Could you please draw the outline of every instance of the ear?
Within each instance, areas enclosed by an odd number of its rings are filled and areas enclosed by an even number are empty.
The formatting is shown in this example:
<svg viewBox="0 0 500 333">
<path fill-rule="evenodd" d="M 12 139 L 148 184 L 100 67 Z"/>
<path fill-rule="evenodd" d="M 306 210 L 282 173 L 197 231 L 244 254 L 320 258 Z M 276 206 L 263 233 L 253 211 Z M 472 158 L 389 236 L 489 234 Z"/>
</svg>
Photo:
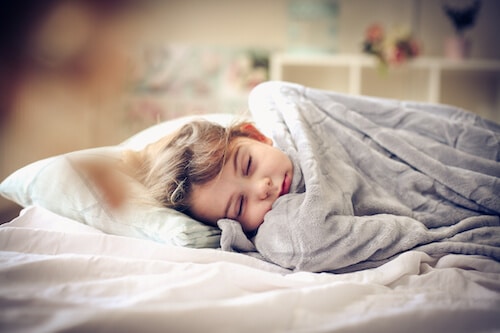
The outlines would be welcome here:
<svg viewBox="0 0 500 333">
<path fill-rule="evenodd" d="M 273 143 L 272 139 L 266 136 L 259 131 L 253 124 L 249 123 L 244 123 L 246 124 L 241 125 L 240 129 L 243 134 L 250 138 L 269 145 L 272 145 Z"/>
</svg>

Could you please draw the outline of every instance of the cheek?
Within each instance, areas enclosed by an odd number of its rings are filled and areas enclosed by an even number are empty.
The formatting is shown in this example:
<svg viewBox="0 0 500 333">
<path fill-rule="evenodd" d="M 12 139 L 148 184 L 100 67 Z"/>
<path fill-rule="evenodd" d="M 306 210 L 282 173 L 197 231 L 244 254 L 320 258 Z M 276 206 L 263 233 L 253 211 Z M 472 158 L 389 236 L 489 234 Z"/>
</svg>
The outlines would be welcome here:
<svg viewBox="0 0 500 333">
<path fill-rule="evenodd" d="M 266 202 L 262 202 L 262 203 L 254 205 L 255 206 L 250 207 L 248 217 L 247 215 L 246 223 L 243 223 L 245 228 L 253 230 L 257 229 L 264 220 L 265 215 L 271 210 L 272 206 L 270 203 Z"/>
</svg>

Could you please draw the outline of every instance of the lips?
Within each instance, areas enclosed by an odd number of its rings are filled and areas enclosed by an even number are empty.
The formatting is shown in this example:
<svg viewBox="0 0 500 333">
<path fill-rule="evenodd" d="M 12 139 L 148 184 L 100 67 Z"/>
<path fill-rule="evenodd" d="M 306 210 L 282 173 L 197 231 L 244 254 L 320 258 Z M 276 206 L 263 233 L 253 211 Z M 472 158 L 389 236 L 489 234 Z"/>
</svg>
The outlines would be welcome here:
<svg viewBox="0 0 500 333">
<path fill-rule="evenodd" d="M 285 177 L 282 184 L 281 190 L 279 195 L 281 196 L 289 193 L 290 188 L 291 184 L 291 180 L 290 177 L 286 174 L 285 173 Z"/>
</svg>

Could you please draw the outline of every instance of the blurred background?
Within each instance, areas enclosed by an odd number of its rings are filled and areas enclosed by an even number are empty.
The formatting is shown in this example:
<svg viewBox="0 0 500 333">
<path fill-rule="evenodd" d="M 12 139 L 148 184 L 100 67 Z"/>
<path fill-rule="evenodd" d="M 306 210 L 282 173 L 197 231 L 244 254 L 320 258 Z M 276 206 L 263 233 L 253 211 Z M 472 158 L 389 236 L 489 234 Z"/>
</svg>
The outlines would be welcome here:
<svg viewBox="0 0 500 333">
<path fill-rule="evenodd" d="M 45 157 L 85 148 L 117 144 L 138 131 L 159 122 L 185 115 L 219 112 L 245 114 L 247 94 L 256 84 L 269 79 L 289 80 L 315 87 L 357 94 L 445 103 L 465 108 L 500 123 L 500 24 L 498 20 L 500 1 L 496 0 L 244 0 L 101 0 L 50 0 L 44 1 L 4 0 L 0 13 L 0 180 L 20 167 Z M 9 204 L 2 198 L 0 211 L 8 209 Z"/>
</svg>

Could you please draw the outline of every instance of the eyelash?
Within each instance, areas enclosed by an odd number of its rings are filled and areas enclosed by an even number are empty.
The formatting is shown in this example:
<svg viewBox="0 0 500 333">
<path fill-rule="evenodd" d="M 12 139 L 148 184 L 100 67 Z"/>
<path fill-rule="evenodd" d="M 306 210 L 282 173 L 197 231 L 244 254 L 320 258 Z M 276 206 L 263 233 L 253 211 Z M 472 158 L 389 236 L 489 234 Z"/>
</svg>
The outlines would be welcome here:
<svg viewBox="0 0 500 333">
<path fill-rule="evenodd" d="M 239 217 L 240 217 L 243 210 L 244 199 L 243 196 L 241 196 L 239 202 L 239 209 L 237 215 Z"/>
<path fill-rule="evenodd" d="M 244 198 L 242 195 L 239 200 L 239 207 L 238 211 L 237 216 L 240 217 L 243 211 L 244 203 Z M 252 162 L 252 158 L 250 155 L 249 157 L 246 168 L 244 171 L 244 175 L 247 176 L 249 175 L 251 167 Z"/>
<path fill-rule="evenodd" d="M 246 169 L 244 173 L 244 175 L 248 175 L 250 171 L 250 169 L 252 162 L 252 158 L 250 155 L 249 157 Z"/>
</svg>

